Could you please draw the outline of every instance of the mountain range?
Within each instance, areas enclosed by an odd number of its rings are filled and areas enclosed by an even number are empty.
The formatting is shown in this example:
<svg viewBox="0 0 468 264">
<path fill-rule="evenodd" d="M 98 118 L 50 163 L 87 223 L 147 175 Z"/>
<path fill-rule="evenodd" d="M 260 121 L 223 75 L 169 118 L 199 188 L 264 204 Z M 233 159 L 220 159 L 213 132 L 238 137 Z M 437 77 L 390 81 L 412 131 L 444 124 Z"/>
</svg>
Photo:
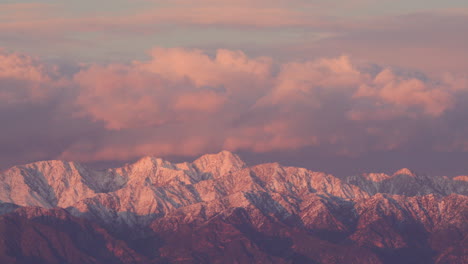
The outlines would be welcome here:
<svg viewBox="0 0 468 264">
<path fill-rule="evenodd" d="M 226 150 L 216 154 L 207 154 L 190 163 L 174 163 L 154 157 L 144 157 L 134 163 L 104 170 L 95 170 L 75 162 L 53 160 L 15 166 L 0 173 L 0 263 L 70 263 L 338 263 L 389 263 L 468 263 L 468 175 L 451 178 L 443 176 L 429 176 L 402 169 L 391 175 L 383 173 L 368 173 L 340 179 L 330 174 L 272 163 L 249 166 L 236 155 Z"/>
</svg>

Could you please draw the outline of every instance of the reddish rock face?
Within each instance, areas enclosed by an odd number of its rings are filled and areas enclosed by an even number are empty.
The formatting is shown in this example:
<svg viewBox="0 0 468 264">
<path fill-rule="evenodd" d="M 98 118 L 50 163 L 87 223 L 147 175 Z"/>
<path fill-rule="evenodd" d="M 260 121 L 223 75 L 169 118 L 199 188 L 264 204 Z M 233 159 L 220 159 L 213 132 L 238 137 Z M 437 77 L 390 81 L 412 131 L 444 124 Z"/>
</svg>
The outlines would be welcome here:
<svg viewBox="0 0 468 264">
<path fill-rule="evenodd" d="M 173 164 L 164 160 L 148 157 L 120 168 L 103 171 L 94 171 L 79 164 L 56 161 L 47 161 L 15 167 L 0 174 L 0 263 L 263 263 L 467 263 L 468 205 L 466 182 L 447 178 L 421 176 L 407 169 L 401 170 L 393 175 L 369 174 L 341 180 L 329 174 L 291 167 L 284 167 L 275 163 L 248 167 L 234 154 L 224 151 L 218 154 L 205 155 L 192 163 Z"/>
</svg>

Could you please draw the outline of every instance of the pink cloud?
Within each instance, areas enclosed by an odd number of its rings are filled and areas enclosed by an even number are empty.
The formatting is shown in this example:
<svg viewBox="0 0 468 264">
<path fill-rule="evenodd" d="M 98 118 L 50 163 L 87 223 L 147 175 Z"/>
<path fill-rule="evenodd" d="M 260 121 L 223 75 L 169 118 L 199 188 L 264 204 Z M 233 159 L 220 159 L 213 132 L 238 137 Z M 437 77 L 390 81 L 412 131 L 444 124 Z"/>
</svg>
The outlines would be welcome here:
<svg viewBox="0 0 468 264">
<path fill-rule="evenodd" d="M 198 86 L 212 86 L 227 85 L 235 79 L 250 79 L 254 81 L 261 81 L 267 79 L 271 73 L 272 59 L 267 57 L 251 58 L 247 57 L 243 52 L 239 51 L 224 50 L 224 49 L 217 50 L 215 57 L 211 58 L 200 50 L 170 49 L 156 48 L 151 51 L 152 60 L 148 62 L 137 63 L 144 69 L 165 76 L 172 79 L 180 79 L 186 77 L 192 81 Z"/>
<path fill-rule="evenodd" d="M 0 54 L 0 90 L 3 107 L 9 103 L 7 111 L 18 112 L 20 108 L 29 109 L 31 117 L 35 116 L 34 109 L 44 107 L 45 102 L 56 106 L 42 110 L 42 116 L 35 118 L 44 122 L 53 110 L 56 133 L 48 139 L 65 138 L 64 143 L 57 147 L 61 158 L 85 161 L 108 160 L 126 160 L 145 155 L 165 156 L 174 155 L 191 156 L 222 149 L 251 151 L 261 153 L 294 150 L 306 147 L 322 148 L 336 155 L 357 155 L 371 151 L 397 150 L 411 143 L 429 128 L 438 129 L 443 140 L 433 141 L 434 148 L 444 143 L 447 147 L 467 142 L 465 128 L 455 128 L 457 132 L 439 129 L 441 122 L 451 122 L 450 115 L 456 121 L 463 111 L 461 101 L 468 96 L 466 81 L 463 77 L 448 74 L 440 78 L 417 78 L 408 73 L 383 67 L 370 69 L 347 56 L 301 61 L 280 62 L 268 57 L 250 57 L 239 51 L 219 50 L 212 57 L 197 49 L 166 49 L 156 48 L 151 51 L 151 58 L 126 64 L 84 65 L 75 73 L 63 77 L 59 71 L 27 56 L 4 52 Z M 39 96 L 42 100 L 26 100 L 20 106 L 11 103 L 26 95 L 26 99 Z M 455 135 L 456 142 L 446 135 Z"/>
<path fill-rule="evenodd" d="M 0 78 L 8 78 L 25 80 L 38 82 L 47 81 L 50 79 L 45 73 L 44 66 L 36 61 L 31 57 L 14 53 L 8 53 L 5 51 L 0 50 Z"/>
<path fill-rule="evenodd" d="M 401 131 L 376 127 L 372 129 L 362 122 L 383 121 L 389 123 L 408 118 L 416 119 L 437 117 L 453 107 L 453 97 L 460 88 L 450 88 L 455 81 L 445 83 L 405 77 L 385 68 L 375 75 L 363 70 L 348 57 L 324 58 L 302 62 L 278 63 L 267 57 L 251 58 L 239 51 L 219 50 L 212 58 L 200 50 L 155 48 L 151 53 L 152 57 L 149 61 L 136 61 L 129 65 L 92 66 L 76 75 L 75 80 L 81 87 L 77 102 L 81 108 L 80 113 L 89 115 L 98 121 L 104 121 L 109 130 L 132 131 L 142 129 L 156 130 L 158 136 L 116 148 L 130 148 L 125 154 L 115 148 L 113 139 L 95 154 L 100 158 L 116 158 L 125 159 L 147 153 L 154 155 L 196 155 L 213 149 L 248 150 L 258 152 L 295 149 L 307 146 L 334 145 L 341 154 L 351 153 L 349 147 L 363 151 L 370 147 L 376 149 L 395 149 L 411 139 L 411 134 Z M 91 149 L 82 148 L 80 144 L 64 152 L 65 157 L 72 157 L 75 152 L 83 156 L 94 157 Z M 336 123 L 336 128 L 343 129 L 346 123 L 353 130 L 343 133 L 338 130 L 333 131 L 327 122 Z M 379 138 L 383 141 L 366 145 L 365 136 Z M 341 97 L 343 110 L 329 103 Z M 356 148 L 357 141 L 364 145 Z M 369 101 L 362 107 L 362 100 Z M 111 155 L 118 151 L 120 156 Z M 273 68 L 279 69 L 274 74 Z"/>
<path fill-rule="evenodd" d="M 174 107 L 175 110 L 186 111 L 197 111 L 211 113 L 215 111 L 221 107 L 226 100 L 224 96 L 218 94 L 212 91 L 202 91 L 204 92 L 199 92 L 183 94 L 178 97 L 175 102 Z"/>
<path fill-rule="evenodd" d="M 429 115 L 438 116 L 440 115 L 453 105 L 453 98 L 447 88 L 443 86 L 432 85 L 415 78 L 406 78 L 397 76 L 389 69 L 385 69 L 378 74 L 370 84 L 362 84 L 354 95 L 354 98 L 367 97 L 372 97 L 385 103 L 389 103 L 398 106 L 409 108 L 414 106 L 421 107 L 424 112 Z"/>
<path fill-rule="evenodd" d="M 92 66 L 76 75 L 74 80 L 80 87 L 80 94 L 77 99 L 78 105 L 82 106 L 79 115 L 90 115 L 96 120 L 104 121 L 109 129 L 121 129 L 131 127 L 148 127 L 173 122 L 178 122 L 180 118 L 186 118 L 200 112 L 212 112 L 218 110 L 226 101 L 227 96 L 235 97 L 252 93 L 254 89 L 264 87 L 270 73 L 271 60 L 264 58 L 251 59 L 241 52 L 223 50 L 219 50 L 215 58 L 211 58 L 199 50 L 167 49 L 156 49 L 151 52 L 153 57 L 150 61 L 142 62 L 135 62 L 131 65 Z M 219 91 L 220 87 L 227 91 Z"/>
<path fill-rule="evenodd" d="M 0 49 L 0 102 L 7 104 L 34 102 L 38 102 L 52 96 L 56 90 L 67 82 L 65 79 L 60 77 L 53 66 L 49 67 L 32 57 L 16 53 L 13 53 Z"/>
<path fill-rule="evenodd" d="M 349 58 L 345 56 L 332 59 L 325 58 L 303 62 L 292 62 L 282 65 L 281 70 L 275 81 L 276 84 L 270 95 L 261 100 L 266 100 L 266 103 L 281 103 L 289 100 L 293 102 L 299 102 L 311 105 L 319 106 L 321 104 L 318 92 L 324 92 L 341 91 L 353 89 L 361 82 L 364 77 L 352 64 Z"/>
<path fill-rule="evenodd" d="M 108 66 L 93 66 L 76 74 L 74 80 L 79 86 L 79 93 L 76 102 L 82 109 L 77 115 L 89 115 L 96 120 L 101 120 L 105 122 L 108 129 L 121 129 L 129 127 L 144 127 L 158 125 L 168 122 L 166 115 L 165 117 L 164 106 L 160 103 L 169 99 L 166 91 L 171 89 L 175 84 L 167 81 L 158 76 L 123 65 L 110 65 Z"/>
</svg>

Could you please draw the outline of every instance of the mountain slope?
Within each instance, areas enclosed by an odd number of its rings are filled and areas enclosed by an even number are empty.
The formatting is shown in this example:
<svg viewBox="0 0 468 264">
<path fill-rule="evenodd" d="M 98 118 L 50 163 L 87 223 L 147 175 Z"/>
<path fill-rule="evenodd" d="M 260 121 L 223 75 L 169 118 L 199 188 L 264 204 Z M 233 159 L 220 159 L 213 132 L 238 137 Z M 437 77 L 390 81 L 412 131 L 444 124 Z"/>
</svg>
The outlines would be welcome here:
<svg viewBox="0 0 468 264">
<path fill-rule="evenodd" d="M 395 174 L 372 173 L 349 177 L 343 181 L 327 173 L 269 163 L 248 167 L 235 153 L 223 152 L 205 155 L 191 163 L 172 163 L 158 158 L 146 157 L 123 167 L 97 171 L 73 162 L 47 161 L 18 166 L 0 173 L 0 212 L 4 235 L 0 249 L 0 254 L 5 260 L 27 263 L 33 259 L 52 263 L 66 259 L 71 263 L 79 260 L 83 263 L 105 263 L 111 259 L 113 263 L 381 263 L 464 263 L 466 256 L 468 225 L 467 182 L 456 178 L 422 176 L 407 169 L 398 170 Z M 90 240 L 75 238 L 76 232 L 83 233 L 85 237 L 100 242 L 94 245 Z M 37 243 L 24 246 L 26 237 L 34 237 Z M 61 248 L 62 241 L 68 241 L 65 248 Z M 44 250 L 34 251 L 35 246 Z"/>
<path fill-rule="evenodd" d="M 366 192 L 370 195 L 379 193 L 400 194 L 398 195 L 412 196 L 432 194 L 447 195 L 454 193 L 465 195 L 468 195 L 468 182 L 463 180 L 463 176 L 460 176 L 453 179 L 443 176 L 444 177 L 433 177 L 417 174 L 405 168 L 398 171 L 392 175 L 388 175 L 384 173 L 369 173 L 348 177 L 346 180 L 347 183 L 355 185 Z"/>
<path fill-rule="evenodd" d="M 73 263 L 143 263 L 147 260 L 128 247 L 125 242 L 115 239 L 102 228 L 83 219 L 75 218 L 62 209 L 49 209 L 26 207 L 16 210 L 0 217 L 0 262 L 5 263 L 45 263 L 50 264 Z"/>
</svg>

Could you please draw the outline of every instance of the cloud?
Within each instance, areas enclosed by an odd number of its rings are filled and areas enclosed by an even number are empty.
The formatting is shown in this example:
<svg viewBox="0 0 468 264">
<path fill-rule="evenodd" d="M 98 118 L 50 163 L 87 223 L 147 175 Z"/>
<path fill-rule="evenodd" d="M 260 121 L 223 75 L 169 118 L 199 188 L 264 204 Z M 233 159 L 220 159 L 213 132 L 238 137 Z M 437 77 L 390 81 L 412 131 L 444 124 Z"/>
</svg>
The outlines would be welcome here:
<svg viewBox="0 0 468 264">
<path fill-rule="evenodd" d="M 16 53 L 10 53 L 4 50 L 0 49 L 0 102 L 7 104 L 14 104 L 28 102 L 36 102 L 44 99 L 50 96 L 53 89 L 63 82 L 53 67 L 48 67 L 32 57 Z"/>
<path fill-rule="evenodd" d="M 0 138 L 0 166 L 23 162 L 45 159 L 56 157 L 73 142 L 82 137 L 87 137 L 92 130 L 97 136 L 99 132 L 99 126 L 83 119 L 71 118 L 71 113 L 74 103 L 74 91 L 72 82 L 58 70 L 56 66 L 43 63 L 38 59 L 26 55 L 0 50 L 0 123 L 2 124 Z"/>
<path fill-rule="evenodd" d="M 158 48 L 151 51 L 152 59 L 148 61 L 139 61 L 129 65 L 91 66 L 75 75 L 74 82 L 80 87 L 77 102 L 81 108 L 77 115 L 90 115 L 93 119 L 104 121 L 109 129 L 122 129 L 136 127 L 148 127 L 183 121 L 201 114 L 208 114 L 220 110 L 225 104 L 229 107 L 236 107 L 244 100 L 249 101 L 247 97 L 251 95 L 255 96 L 254 90 L 258 88 L 257 94 L 261 93 L 268 81 L 268 77 L 271 65 L 271 60 L 264 58 L 251 59 L 241 52 L 237 51 L 219 50 L 213 59 L 199 50 L 165 49 Z M 235 100 L 228 101 L 228 96 Z"/>
<path fill-rule="evenodd" d="M 104 121 L 108 129 L 120 129 L 133 126 L 138 127 L 142 127 L 158 125 L 167 122 L 165 116 L 161 114 L 162 108 L 168 108 L 163 100 L 171 100 L 168 96 L 167 91 L 173 88 L 174 84 L 161 79 L 158 75 L 152 75 L 143 71 L 139 71 L 128 66 L 123 65 L 93 66 L 78 73 L 74 77 L 74 81 L 79 87 L 79 94 L 77 97 L 76 102 L 80 109 L 77 113 L 78 116 L 88 115 L 95 120 Z"/>
<path fill-rule="evenodd" d="M 180 111 L 198 111 L 202 112 L 211 113 L 217 110 L 223 105 L 226 100 L 226 98 L 220 95 L 213 91 L 201 91 L 203 92 L 198 92 L 183 94 L 179 96 L 176 100 L 174 105 L 174 109 Z"/>
<path fill-rule="evenodd" d="M 0 54 L 0 68 L 1 66 L 0 76 L 2 79 L 6 78 L 17 79 L 21 79 L 31 81 L 37 81 L 39 82 L 47 78 L 43 72 L 43 66 L 33 60 L 31 57 L 18 54 L 10 54 L 4 51 Z"/>
<path fill-rule="evenodd" d="M 263 80 L 267 79 L 271 72 L 272 59 L 267 57 L 251 58 L 247 57 L 243 52 L 219 49 L 213 58 L 196 49 L 189 50 L 178 48 L 167 49 L 161 48 L 156 48 L 151 51 L 152 60 L 148 62 L 141 62 L 140 65 L 148 71 L 164 75 L 172 79 L 179 79 L 187 77 L 191 80 L 198 86 L 205 86 L 209 85 L 213 86 L 226 85 L 231 83 L 235 79 L 243 80 L 248 79 L 252 81 Z M 238 89 L 238 87 L 227 87 L 230 89 Z"/>
<path fill-rule="evenodd" d="M 301 102 L 309 106 L 314 104 L 320 106 L 320 94 L 326 94 L 335 91 L 343 92 L 351 89 L 357 85 L 366 78 L 353 66 L 348 56 L 341 56 L 341 57 L 329 59 L 328 58 L 308 61 L 304 62 L 292 62 L 283 64 L 276 80 L 276 84 L 274 88 L 268 96 L 262 100 L 267 100 L 267 103 L 283 103 L 286 101 L 291 101 L 294 103 Z"/>
<path fill-rule="evenodd" d="M 23 142 L 27 137 L 29 141 L 58 142 L 52 146 L 37 144 L 37 157 L 61 158 L 81 161 L 128 160 L 144 155 L 167 156 L 191 156 L 223 149 L 264 153 L 314 148 L 330 155 L 358 156 L 375 151 L 393 151 L 422 146 L 439 151 L 441 145 L 453 148 L 468 141 L 466 127 L 456 126 L 467 115 L 464 101 L 468 96 L 467 78 L 454 74 L 445 74 L 441 78 L 388 67 L 363 64 L 347 56 L 284 62 L 268 57 L 250 57 L 241 51 L 221 49 L 211 55 L 197 49 L 156 48 L 150 51 L 150 58 L 126 64 L 94 64 L 80 65 L 73 73 L 63 74 L 59 66 L 45 64 L 27 56 L 4 52 L 0 65 L 6 69 L 0 77 L 0 91 L 8 91 L 10 97 L 0 97 L 4 110 L 0 118 L 1 122 L 11 122 L 19 117 L 27 117 L 24 122 L 19 122 L 11 128 L 12 132 L 30 128 L 29 132 L 1 136 L 0 141 Z M 16 100 L 24 95 L 28 98 L 19 104 Z M 27 147 L 17 153 L 22 156 Z M 429 130 L 433 131 L 432 135 L 425 136 Z M 11 148 L 15 148 L 15 144 L 6 144 Z M 11 79 L 16 84 L 10 87 Z"/>
<path fill-rule="evenodd" d="M 436 87 L 441 84 L 434 84 L 426 83 L 416 78 L 405 78 L 400 76 L 396 76 L 390 69 L 383 69 L 373 80 L 370 84 L 362 84 L 353 96 L 355 98 L 370 98 L 376 104 L 382 104 L 389 103 L 397 107 L 404 107 L 406 112 L 413 107 L 420 107 L 423 112 L 428 115 L 439 116 L 453 105 L 453 94 L 450 93 L 450 87 Z"/>
</svg>

